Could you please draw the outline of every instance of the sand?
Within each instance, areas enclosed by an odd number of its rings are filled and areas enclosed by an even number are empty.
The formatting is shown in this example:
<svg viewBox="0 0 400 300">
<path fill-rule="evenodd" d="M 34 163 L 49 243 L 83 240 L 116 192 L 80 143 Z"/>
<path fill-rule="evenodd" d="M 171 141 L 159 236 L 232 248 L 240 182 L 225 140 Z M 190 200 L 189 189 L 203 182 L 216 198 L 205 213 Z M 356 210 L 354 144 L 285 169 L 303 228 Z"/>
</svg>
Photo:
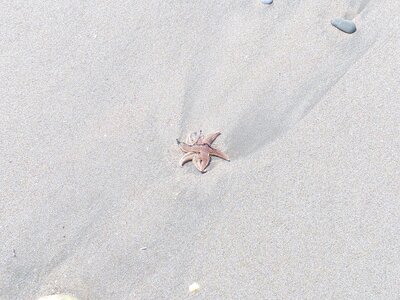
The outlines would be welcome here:
<svg viewBox="0 0 400 300">
<path fill-rule="evenodd" d="M 326 299 L 396 299 L 400 293 L 400 205 L 400 127 L 399 74 L 400 2 L 395 0 L 367 1 L 275 1 L 271 6 L 255 1 L 48 1 L 25 1 L 4 2 L 0 15 L 0 94 L 0 299 L 34 299 L 54 293 L 70 294 L 82 299 Z M 177 164 L 181 154 L 174 140 L 200 129 L 207 133 L 218 130 L 223 133 L 214 144 L 231 156 L 231 162 L 213 159 L 206 174 L 200 174 L 191 163 L 181 168 Z M 330 25 L 332 18 L 356 19 L 357 31 L 349 36 Z M 193 295 L 188 289 L 194 282 L 200 287 Z"/>
</svg>

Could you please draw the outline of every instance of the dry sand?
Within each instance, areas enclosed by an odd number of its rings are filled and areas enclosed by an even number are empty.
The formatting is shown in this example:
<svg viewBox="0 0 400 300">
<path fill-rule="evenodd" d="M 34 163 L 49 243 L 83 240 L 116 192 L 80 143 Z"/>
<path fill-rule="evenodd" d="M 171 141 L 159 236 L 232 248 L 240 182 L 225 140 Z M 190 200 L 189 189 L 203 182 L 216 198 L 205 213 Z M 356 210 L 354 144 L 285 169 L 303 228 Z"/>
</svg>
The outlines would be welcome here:
<svg viewBox="0 0 400 300">
<path fill-rule="evenodd" d="M 52 293 L 70 293 L 81 299 L 192 299 L 188 287 L 195 282 L 200 285 L 196 299 L 397 299 L 400 294 L 400 125 L 399 72 L 400 2 L 396 0 L 364 1 L 291 1 L 275 0 L 271 7 L 255 1 L 39 1 L 5 1 L 0 12 L 0 141 L 0 299 L 32 299 Z M 214 144 L 231 155 L 231 163 L 214 158 L 206 174 L 198 173 L 191 163 L 180 169 L 177 164 L 181 155 L 174 140 L 198 129 L 224 132 Z M 336 17 L 356 18 L 358 31 L 350 36 L 329 25 Z"/>
</svg>

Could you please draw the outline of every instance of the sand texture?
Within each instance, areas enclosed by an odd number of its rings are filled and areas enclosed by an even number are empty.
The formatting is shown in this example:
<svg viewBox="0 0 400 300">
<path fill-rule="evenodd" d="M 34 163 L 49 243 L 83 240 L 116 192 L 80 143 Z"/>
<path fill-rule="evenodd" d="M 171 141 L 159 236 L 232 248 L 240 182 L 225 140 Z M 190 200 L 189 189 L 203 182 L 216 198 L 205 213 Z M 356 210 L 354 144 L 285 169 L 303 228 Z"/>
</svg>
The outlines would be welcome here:
<svg viewBox="0 0 400 300">
<path fill-rule="evenodd" d="M 275 0 L 271 6 L 257 1 L 143 1 L 16 0 L 3 2 L 0 16 L 0 300 L 30 300 L 54 293 L 72 295 L 81 299 L 399 299 L 400 288 L 400 0 L 352 1 Z M 180 168 L 178 162 L 182 154 L 174 140 L 200 129 L 207 133 L 219 130 L 223 133 L 213 144 L 230 156 L 230 163 L 214 157 L 206 174 L 199 173 L 191 162 Z M 354 34 L 347 34 L 330 25 L 333 18 L 353 19 L 358 29 Z"/>
</svg>

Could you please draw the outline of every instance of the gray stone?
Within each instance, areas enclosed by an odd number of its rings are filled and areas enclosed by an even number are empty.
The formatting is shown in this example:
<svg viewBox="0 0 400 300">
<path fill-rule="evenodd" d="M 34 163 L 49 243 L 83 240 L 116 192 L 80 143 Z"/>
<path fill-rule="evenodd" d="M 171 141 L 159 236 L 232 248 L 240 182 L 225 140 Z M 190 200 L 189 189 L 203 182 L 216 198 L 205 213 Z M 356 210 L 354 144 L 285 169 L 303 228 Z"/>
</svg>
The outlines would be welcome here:
<svg viewBox="0 0 400 300">
<path fill-rule="evenodd" d="M 261 3 L 266 4 L 272 4 L 273 2 L 273 0 L 261 0 Z"/>
<path fill-rule="evenodd" d="M 354 33 L 357 29 L 356 30 L 356 26 L 354 22 L 350 20 L 346 20 L 341 18 L 336 18 L 331 21 L 331 24 L 335 27 L 344 32 L 350 34 Z"/>
</svg>

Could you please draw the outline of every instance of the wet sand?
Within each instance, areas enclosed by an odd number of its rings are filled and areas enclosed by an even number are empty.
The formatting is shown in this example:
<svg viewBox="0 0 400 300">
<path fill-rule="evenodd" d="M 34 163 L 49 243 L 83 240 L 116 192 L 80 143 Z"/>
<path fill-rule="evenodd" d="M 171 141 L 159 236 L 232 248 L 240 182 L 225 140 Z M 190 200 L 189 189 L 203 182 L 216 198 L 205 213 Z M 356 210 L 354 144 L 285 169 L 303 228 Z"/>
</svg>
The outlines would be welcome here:
<svg viewBox="0 0 400 300">
<path fill-rule="evenodd" d="M 256 1 L 192 2 L 139 0 L 102 3 L 83 1 L 15 1 L 5 4 L 1 13 L 0 102 L 0 299 L 32 299 L 55 293 L 71 294 L 81 299 L 213 299 L 373 298 L 396 299 L 400 292 L 399 224 L 400 168 L 399 33 L 400 3 L 396 1 L 276 1 L 270 6 Z M 207 133 L 218 130 L 223 133 L 214 144 L 230 156 L 231 162 L 213 158 L 206 174 L 200 174 L 193 165 L 177 166 L 182 154 L 174 141 L 200 129 Z M 346 34 L 329 24 L 333 18 L 354 19 L 358 29 L 354 34 Z M 194 296 L 189 291 L 189 286 L 195 282 L 201 287 Z"/>
</svg>

